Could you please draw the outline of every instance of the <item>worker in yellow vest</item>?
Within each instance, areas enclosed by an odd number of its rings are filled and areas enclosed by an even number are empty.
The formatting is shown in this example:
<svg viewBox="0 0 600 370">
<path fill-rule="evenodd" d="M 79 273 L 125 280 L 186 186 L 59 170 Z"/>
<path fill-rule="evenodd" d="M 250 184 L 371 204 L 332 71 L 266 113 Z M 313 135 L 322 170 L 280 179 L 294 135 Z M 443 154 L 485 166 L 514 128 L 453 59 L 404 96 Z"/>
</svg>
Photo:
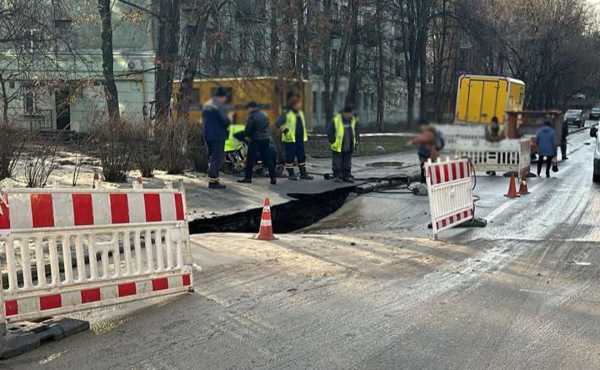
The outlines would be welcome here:
<svg viewBox="0 0 600 370">
<path fill-rule="evenodd" d="M 327 130 L 328 137 L 331 147 L 333 160 L 332 158 L 333 175 L 336 182 L 344 182 L 353 183 L 352 168 L 352 158 L 356 145 L 359 140 L 357 126 L 357 119 L 354 114 L 353 106 L 346 106 L 341 113 L 335 115 L 332 122 L 328 125 Z"/>
<path fill-rule="evenodd" d="M 313 177 L 308 174 L 306 164 L 305 144 L 308 140 L 308 136 L 305 118 L 302 108 L 302 101 L 299 95 L 295 94 L 290 96 L 288 103 L 288 109 L 277 119 L 276 124 L 282 131 L 282 139 L 285 155 L 285 163 L 289 179 L 294 181 L 298 180 L 294 170 L 294 165 L 297 160 L 300 173 L 300 179 L 307 180 L 313 180 Z"/>
<path fill-rule="evenodd" d="M 225 140 L 225 145 L 224 149 L 225 153 L 230 153 L 239 151 L 243 148 L 243 144 L 237 137 L 236 139 L 236 134 L 240 133 L 245 131 L 245 126 L 243 123 L 239 123 L 236 119 L 228 128 L 228 137 L 226 141 Z"/>
</svg>

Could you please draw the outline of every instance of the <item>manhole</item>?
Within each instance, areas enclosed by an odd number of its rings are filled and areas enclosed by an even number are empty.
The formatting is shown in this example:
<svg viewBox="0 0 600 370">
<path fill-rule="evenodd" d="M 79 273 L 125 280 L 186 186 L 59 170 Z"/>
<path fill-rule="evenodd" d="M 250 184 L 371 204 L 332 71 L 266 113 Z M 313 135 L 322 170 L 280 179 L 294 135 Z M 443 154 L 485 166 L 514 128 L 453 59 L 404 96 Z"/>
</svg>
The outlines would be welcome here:
<svg viewBox="0 0 600 370">
<path fill-rule="evenodd" d="M 387 162 L 378 162 L 368 163 L 367 166 L 377 168 L 397 167 L 402 167 L 404 166 L 404 162 L 389 161 Z"/>
</svg>

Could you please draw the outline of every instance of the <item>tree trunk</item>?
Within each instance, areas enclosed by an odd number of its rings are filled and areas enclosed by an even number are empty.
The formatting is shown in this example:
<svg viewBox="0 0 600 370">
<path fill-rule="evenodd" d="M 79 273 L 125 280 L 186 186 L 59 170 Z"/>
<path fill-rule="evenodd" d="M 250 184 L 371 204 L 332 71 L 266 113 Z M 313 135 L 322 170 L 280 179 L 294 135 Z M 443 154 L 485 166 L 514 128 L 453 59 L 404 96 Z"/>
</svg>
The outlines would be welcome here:
<svg viewBox="0 0 600 370">
<path fill-rule="evenodd" d="M 332 22 L 331 15 L 332 0 L 324 0 L 324 17 L 328 23 L 328 30 L 323 38 L 324 40 L 322 59 L 323 67 L 323 106 L 326 122 L 328 122 L 332 119 L 333 115 L 331 93 L 332 63 L 331 64 L 332 48 L 331 32 Z"/>
<path fill-rule="evenodd" d="M 98 8 L 100 17 L 102 21 L 102 30 L 101 34 L 102 44 L 103 71 L 105 96 L 109 118 L 113 122 L 120 121 L 119 98 L 115 80 L 114 71 L 113 40 L 112 22 L 111 1 L 109 0 L 98 0 Z"/>
<path fill-rule="evenodd" d="M 6 82 L 2 74 L 0 72 L 0 85 L 2 96 L 2 123 L 4 127 L 8 127 L 8 119 L 9 99 L 7 94 L 6 83 Z"/>
<path fill-rule="evenodd" d="M 158 122 L 163 123 L 168 122 L 170 115 L 171 100 L 173 83 L 179 48 L 180 32 L 180 0 L 160 0 L 159 9 L 160 18 L 158 36 L 158 49 L 156 57 L 156 89 L 155 93 L 156 107 L 156 118 Z"/>
<path fill-rule="evenodd" d="M 377 0 L 376 6 L 377 32 L 377 56 L 378 60 L 377 75 L 377 109 L 376 126 L 379 132 L 383 132 L 385 128 L 384 125 L 385 91 L 384 61 L 384 44 L 383 31 L 384 27 L 383 22 L 383 0 Z"/>
<path fill-rule="evenodd" d="M 270 53 L 271 75 L 274 76 L 278 76 L 280 70 L 279 67 L 280 62 L 279 59 L 279 51 L 280 45 L 278 24 L 279 14 L 279 0 L 270 0 L 271 5 L 270 30 Z"/>
<path fill-rule="evenodd" d="M 358 92 L 361 78 L 359 68 L 359 62 L 358 58 L 359 50 L 358 16 L 360 6 L 360 2 L 357 0 L 350 1 L 351 11 L 351 16 L 350 20 L 351 24 L 350 49 L 350 60 L 349 83 L 348 92 L 345 101 L 346 105 L 357 106 L 358 98 Z"/>
</svg>

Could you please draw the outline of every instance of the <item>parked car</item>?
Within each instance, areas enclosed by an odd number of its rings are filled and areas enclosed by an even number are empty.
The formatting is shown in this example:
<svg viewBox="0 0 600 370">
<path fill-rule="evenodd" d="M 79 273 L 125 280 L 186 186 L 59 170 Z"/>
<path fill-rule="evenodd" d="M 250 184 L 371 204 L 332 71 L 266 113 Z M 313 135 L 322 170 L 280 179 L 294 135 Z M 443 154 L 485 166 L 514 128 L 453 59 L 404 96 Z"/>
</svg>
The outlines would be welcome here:
<svg viewBox="0 0 600 370">
<path fill-rule="evenodd" d="M 590 120 L 600 120 L 600 107 L 593 107 L 589 115 Z"/>
<path fill-rule="evenodd" d="M 579 109 L 572 109 L 567 111 L 564 117 L 564 121 L 569 125 L 574 125 L 578 127 L 579 128 L 583 127 L 584 123 L 585 123 L 583 117 L 583 111 Z"/>
<path fill-rule="evenodd" d="M 600 138 L 598 138 L 598 130 L 599 126 L 597 125 L 592 127 L 590 131 L 590 137 L 596 138 L 594 158 L 593 173 L 593 182 L 600 185 Z"/>
</svg>

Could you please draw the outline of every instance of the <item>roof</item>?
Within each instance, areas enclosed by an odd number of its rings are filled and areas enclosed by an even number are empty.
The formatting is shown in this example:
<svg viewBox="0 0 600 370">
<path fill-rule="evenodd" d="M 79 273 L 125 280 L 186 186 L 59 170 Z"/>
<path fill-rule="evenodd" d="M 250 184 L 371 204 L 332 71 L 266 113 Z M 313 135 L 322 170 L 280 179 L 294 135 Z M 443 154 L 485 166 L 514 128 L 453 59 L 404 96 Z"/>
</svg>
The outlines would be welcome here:
<svg viewBox="0 0 600 370">
<path fill-rule="evenodd" d="M 509 82 L 521 85 L 525 85 L 524 81 L 513 78 L 504 76 L 484 75 L 478 75 L 464 74 L 459 77 L 462 78 L 480 79 L 487 80 L 505 80 Z"/>
</svg>

